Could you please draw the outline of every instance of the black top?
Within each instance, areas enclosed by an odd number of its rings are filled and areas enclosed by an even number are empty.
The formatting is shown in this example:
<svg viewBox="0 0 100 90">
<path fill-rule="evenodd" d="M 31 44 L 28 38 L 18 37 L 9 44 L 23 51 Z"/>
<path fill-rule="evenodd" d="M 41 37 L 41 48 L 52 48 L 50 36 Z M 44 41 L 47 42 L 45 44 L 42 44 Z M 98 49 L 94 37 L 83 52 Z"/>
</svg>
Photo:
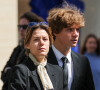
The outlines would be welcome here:
<svg viewBox="0 0 100 90">
<path fill-rule="evenodd" d="M 18 45 L 16 48 L 15 47 L 9 59 L 1 73 L 1 80 L 2 80 L 4 84 L 2 88 L 2 90 L 8 90 L 8 85 L 10 77 L 11 71 L 14 66 L 23 62 L 26 57 L 25 52 L 25 50 L 23 46 Z M 11 68 L 9 69 L 5 72 L 5 68 L 6 68 L 9 67 Z"/>
<path fill-rule="evenodd" d="M 43 86 L 42 85 L 39 77 L 37 73 L 36 67 L 33 62 L 28 56 L 26 60 L 26 61 L 21 64 L 15 66 L 13 70 L 12 78 L 11 78 L 9 86 L 9 90 L 43 90 Z M 56 65 L 52 65 L 48 63 L 47 62 L 46 69 L 48 74 L 50 78 L 54 88 L 54 90 L 63 90 L 63 72 L 62 68 Z"/>
</svg>

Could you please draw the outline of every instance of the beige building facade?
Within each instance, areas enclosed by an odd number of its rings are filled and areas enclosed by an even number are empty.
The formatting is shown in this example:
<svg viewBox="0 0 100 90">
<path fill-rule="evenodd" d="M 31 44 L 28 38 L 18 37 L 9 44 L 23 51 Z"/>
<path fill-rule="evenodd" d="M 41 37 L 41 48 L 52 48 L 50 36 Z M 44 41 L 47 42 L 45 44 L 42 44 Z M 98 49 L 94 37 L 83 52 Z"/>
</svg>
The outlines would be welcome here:
<svg viewBox="0 0 100 90">
<path fill-rule="evenodd" d="M 18 31 L 17 27 L 18 23 L 18 17 L 24 13 L 25 12 L 30 11 L 30 8 L 28 4 L 29 2 L 29 0 L 0 0 L 0 76 L 1 78 L 1 72 L 9 58 L 10 58 L 10 56 L 15 46 L 16 47 L 18 43 Z M 0 89 L 1 90 L 1 88 L 3 84 L 0 78 Z"/>
</svg>

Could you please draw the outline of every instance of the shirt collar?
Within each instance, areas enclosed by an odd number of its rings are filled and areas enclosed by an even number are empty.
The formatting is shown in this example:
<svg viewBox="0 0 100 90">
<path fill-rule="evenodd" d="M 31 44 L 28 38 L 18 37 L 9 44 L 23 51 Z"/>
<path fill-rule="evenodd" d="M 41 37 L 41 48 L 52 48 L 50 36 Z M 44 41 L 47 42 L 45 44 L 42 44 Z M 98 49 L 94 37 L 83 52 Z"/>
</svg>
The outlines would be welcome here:
<svg viewBox="0 0 100 90">
<path fill-rule="evenodd" d="M 52 48 L 54 52 L 57 59 L 57 60 L 61 60 L 61 59 L 64 55 L 58 50 L 56 49 L 54 45 L 52 45 Z M 71 61 L 71 48 L 69 52 L 65 57 L 67 58 L 70 63 Z"/>
</svg>

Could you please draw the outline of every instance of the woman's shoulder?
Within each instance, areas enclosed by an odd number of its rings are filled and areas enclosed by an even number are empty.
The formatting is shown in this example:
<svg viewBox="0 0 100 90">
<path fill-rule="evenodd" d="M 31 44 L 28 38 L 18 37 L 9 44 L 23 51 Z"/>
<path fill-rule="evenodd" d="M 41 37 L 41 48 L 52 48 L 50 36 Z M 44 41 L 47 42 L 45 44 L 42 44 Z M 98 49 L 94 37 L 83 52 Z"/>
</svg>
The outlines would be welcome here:
<svg viewBox="0 0 100 90">
<path fill-rule="evenodd" d="M 24 70 L 22 69 L 26 69 L 26 65 L 24 64 L 17 64 L 19 65 L 15 65 L 14 69 L 18 68 Z"/>
<path fill-rule="evenodd" d="M 23 64 L 19 64 L 14 66 L 12 71 L 16 73 L 26 74 L 28 70 L 27 66 Z"/>
</svg>

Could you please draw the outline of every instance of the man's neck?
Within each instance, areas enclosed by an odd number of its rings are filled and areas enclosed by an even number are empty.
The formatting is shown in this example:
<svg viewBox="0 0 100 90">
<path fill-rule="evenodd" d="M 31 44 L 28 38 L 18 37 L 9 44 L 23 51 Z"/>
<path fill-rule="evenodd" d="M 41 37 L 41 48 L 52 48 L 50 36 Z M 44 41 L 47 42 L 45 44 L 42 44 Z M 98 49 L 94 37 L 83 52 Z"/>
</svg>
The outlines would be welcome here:
<svg viewBox="0 0 100 90">
<path fill-rule="evenodd" d="M 70 51 L 70 47 L 65 47 L 67 48 L 63 47 L 63 45 L 55 43 L 54 44 L 55 48 L 61 52 L 62 54 L 66 56 L 69 52 Z"/>
</svg>

